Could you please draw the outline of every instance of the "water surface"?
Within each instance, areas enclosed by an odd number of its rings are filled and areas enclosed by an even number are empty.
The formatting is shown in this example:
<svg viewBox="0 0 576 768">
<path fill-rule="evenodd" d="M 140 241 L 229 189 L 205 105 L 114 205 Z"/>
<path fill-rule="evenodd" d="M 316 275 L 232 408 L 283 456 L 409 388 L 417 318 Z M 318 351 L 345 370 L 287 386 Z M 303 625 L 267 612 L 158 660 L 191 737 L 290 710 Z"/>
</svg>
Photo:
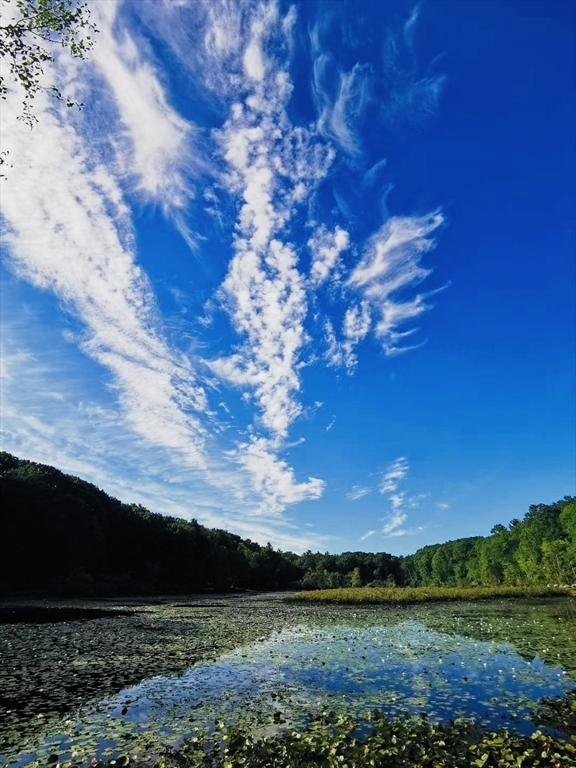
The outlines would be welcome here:
<svg viewBox="0 0 576 768">
<path fill-rule="evenodd" d="M 430 627 L 430 611 L 391 612 L 386 623 L 378 622 L 378 614 L 342 612 L 340 621 L 309 621 L 274 632 L 266 639 L 241 647 L 210 662 L 197 663 L 182 675 L 152 677 L 113 696 L 84 707 L 76 718 L 69 718 L 18 753 L 4 756 L 10 764 L 20 766 L 55 752 L 65 758 L 74 753 L 107 757 L 154 752 L 160 742 L 176 745 L 199 730 L 211 729 L 217 719 L 230 723 L 240 722 L 266 734 L 289 725 L 303 725 L 308 717 L 329 710 L 359 716 L 378 708 L 392 716 L 426 714 L 433 722 L 472 717 L 487 727 L 507 726 L 529 735 L 536 727 L 529 714 L 538 698 L 562 694 L 576 684 L 565 668 L 530 653 L 521 653 L 509 642 L 468 637 L 453 630 L 455 625 L 464 630 L 466 610 L 450 613 L 449 632 Z M 474 627 L 476 636 L 489 633 L 486 625 Z M 499 619 L 505 622 L 515 613 L 508 609 Z M 407 618 L 412 613 L 421 620 Z"/>
</svg>

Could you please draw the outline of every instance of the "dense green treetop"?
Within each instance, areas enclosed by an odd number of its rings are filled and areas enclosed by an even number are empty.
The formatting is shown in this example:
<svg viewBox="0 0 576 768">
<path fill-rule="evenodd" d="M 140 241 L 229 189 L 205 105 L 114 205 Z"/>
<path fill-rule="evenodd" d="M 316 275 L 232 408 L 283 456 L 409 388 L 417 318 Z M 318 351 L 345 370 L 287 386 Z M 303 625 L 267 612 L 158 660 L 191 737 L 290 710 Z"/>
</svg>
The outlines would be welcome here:
<svg viewBox="0 0 576 768">
<path fill-rule="evenodd" d="M 508 527 L 501 524 L 494 526 L 490 536 L 465 539 L 424 547 L 404 560 L 403 564 L 408 580 L 415 585 L 449 585 L 454 586 L 502 584 L 507 585 L 533 583 L 576 584 L 576 497 L 565 496 L 562 500 L 549 505 L 541 504 L 531 506 L 522 521 L 513 518 Z"/>
</svg>

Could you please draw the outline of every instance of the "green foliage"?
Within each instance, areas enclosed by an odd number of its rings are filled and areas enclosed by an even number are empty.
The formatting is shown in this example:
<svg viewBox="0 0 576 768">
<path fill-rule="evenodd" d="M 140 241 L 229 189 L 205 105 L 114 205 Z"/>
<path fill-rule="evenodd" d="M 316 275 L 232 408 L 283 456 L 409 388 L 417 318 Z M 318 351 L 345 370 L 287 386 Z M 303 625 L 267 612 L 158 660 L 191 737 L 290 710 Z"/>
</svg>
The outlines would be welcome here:
<svg viewBox="0 0 576 768">
<path fill-rule="evenodd" d="M 362 578 L 360 572 L 360 570 L 357 566 L 352 572 L 350 580 L 350 586 L 353 588 L 357 588 L 362 587 Z"/>
<path fill-rule="evenodd" d="M 513 586 L 495 586 L 493 587 L 452 587 L 348 588 L 317 590 L 295 593 L 286 596 L 285 600 L 300 602 L 318 602 L 330 604 L 348 604 L 352 605 L 373 604 L 390 604 L 395 605 L 440 602 L 481 600 L 511 598 L 540 598 L 572 595 L 576 598 L 576 589 L 560 587 L 556 588 L 532 586 L 525 587 Z"/>
<path fill-rule="evenodd" d="M 401 562 L 400 558 L 384 553 L 346 552 L 339 555 L 334 555 L 327 553 L 317 553 L 307 552 L 298 558 L 298 564 L 304 571 L 301 583 L 302 588 L 307 590 L 322 589 L 331 589 L 371 584 L 376 585 L 386 585 L 402 584 L 404 580 L 401 568 Z"/>
<path fill-rule="evenodd" d="M 88 6 L 73 0 L 2 0 L 4 23 L 0 23 L 0 56 L 8 63 L 8 71 L 12 81 L 23 89 L 24 94 L 22 119 L 32 127 L 37 119 L 32 111 L 31 102 L 40 90 L 46 91 L 69 106 L 82 106 L 76 102 L 65 98 L 55 85 L 43 86 L 42 79 L 45 64 L 54 60 L 55 46 L 60 46 L 77 58 L 84 59 L 93 44 L 93 34 L 98 31 L 91 21 Z M 0 95 L 5 99 L 8 92 L 8 85 L 4 76 L 0 74 Z"/>
<path fill-rule="evenodd" d="M 494 526 L 490 536 L 465 539 L 424 547 L 402 561 L 404 581 L 416 586 L 455 586 L 549 584 L 576 584 L 576 498 L 566 497 L 551 505 L 532 505 L 523 521 L 513 519 L 508 528 L 500 524 Z"/>
</svg>

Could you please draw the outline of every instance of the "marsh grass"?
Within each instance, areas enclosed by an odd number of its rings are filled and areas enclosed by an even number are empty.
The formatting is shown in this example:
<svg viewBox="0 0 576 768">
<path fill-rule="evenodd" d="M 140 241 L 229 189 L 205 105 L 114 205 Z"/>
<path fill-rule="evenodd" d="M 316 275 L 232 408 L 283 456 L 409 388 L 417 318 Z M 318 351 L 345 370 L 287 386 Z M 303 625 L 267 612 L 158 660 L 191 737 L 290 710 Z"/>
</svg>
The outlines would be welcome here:
<svg viewBox="0 0 576 768">
<path fill-rule="evenodd" d="M 576 597 L 576 590 L 568 587 L 508 586 L 496 586 L 492 587 L 404 587 L 396 588 L 382 587 L 344 588 L 308 591 L 291 594 L 285 597 L 286 601 L 356 605 L 379 604 L 415 604 L 435 602 L 470 601 L 510 598 L 525 598 Z"/>
</svg>

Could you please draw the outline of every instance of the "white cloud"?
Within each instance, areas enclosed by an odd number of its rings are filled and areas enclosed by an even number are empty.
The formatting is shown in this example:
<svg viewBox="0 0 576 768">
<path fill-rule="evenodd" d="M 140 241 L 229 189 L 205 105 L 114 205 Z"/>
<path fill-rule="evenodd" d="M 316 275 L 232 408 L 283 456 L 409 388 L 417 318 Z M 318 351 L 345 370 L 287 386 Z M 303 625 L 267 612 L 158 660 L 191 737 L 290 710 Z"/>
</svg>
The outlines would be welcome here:
<svg viewBox="0 0 576 768">
<path fill-rule="evenodd" d="M 222 180 L 230 192 L 240 197 L 242 201 L 236 226 L 235 253 L 220 291 L 222 305 L 229 312 L 234 328 L 242 341 L 234 353 L 211 361 L 212 370 L 225 381 L 253 392 L 261 413 L 261 424 L 275 438 L 284 439 L 292 422 L 303 410 L 296 396 L 300 388 L 299 369 L 302 349 L 306 339 L 304 324 L 308 306 L 305 279 L 299 270 L 296 248 L 286 237 L 287 226 L 301 193 L 314 187 L 325 175 L 331 161 L 331 153 L 321 148 L 308 131 L 291 125 L 286 112 L 286 106 L 292 87 L 283 63 L 270 57 L 263 60 L 262 78 L 251 75 L 240 82 L 245 101 L 233 103 L 228 119 L 218 137 L 228 169 Z M 257 37 L 263 46 L 277 30 L 271 27 L 276 18 L 269 8 L 259 7 L 251 24 L 251 42 Z M 237 77 L 247 65 L 245 61 L 231 70 Z M 335 235 L 340 244 L 343 235 Z"/>
<path fill-rule="evenodd" d="M 402 535 L 406 532 L 400 528 L 407 519 L 407 514 L 402 512 L 395 511 L 389 514 L 386 519 L 386 522 L 382 530 L 383 534 L 390 536 L 397 536 Z"/>
<path fill-rule="evenodd" d="M 365 541 L 376 533 L 376 530 L 369 530 L 359 538 L 359 541 Z"/>
<path fill-rule="evenodd" d="M 80 136 L 70 125 L 61 124 L 54 112 L 47 109 L 46 98 L 42 93 L 35 100 L 35 111 L 41 118 L 32 135 L 23 123 L 15 120 L 19 104 L 11 95 L 4 101 L 2 137 L 16 169 L 5 182 L 11 193 L 3 195 L 3 213 L 6 229 L 5 238 L 14 272 L 39 288 L 53 291 L 68 310 L 81 321 L 84 330 L 79 338 L 82 349 L 91 357 L 107 368 L 128 422 L 145 440 L 177 450 L 187 463 L 201 467 L 204 462 L 204 431 L 194 411 L 201 412 L 206 408 L 206 396 L 187 360 L 171 351 L 157 329 L 155 300 L 148 279 L 135 261 L 133 233 L 128 211 L 115 178 L 87 150 Z"/>
<path fill-rule="evenodd" d="M 438 502 L 437 505 L 438 508 L 444 511 L 444 510 L 448 509 L 450 505 L 448 503 L 444 502 Z"/>
<path fill-rule="evenodd" d="M 318 129 L 321 134 L 334 143 L 345 153 L 352 157 L 359 156 L 362 151 L 358 128 L 369 100 L 370 92 L 370 72 L 368 66 L 357 64 L 348 72 L 339 71 L 335 73 L 330 69 L 330 57 L 323 53 L 318 53 L 314 65 L 313 92 L 318 112 Z M 330 86 L 337 81 L 335 90 Z"/>
<path fill-rule="evenodd" d="M 252 388 L 262 411 L 262 424 L 276 436 L 285 437 L 292 422 L 301 412 L 301 406 L 293 396 L 300 386 L 297 366 L 300 352 L 305 336 L 303 324 L 307 308 L 306 297 L 301 276 L 296 269 L 296 256 L 291 247 L 273 239 L 269 244 L 267 257 L 263 257 L 253 250 L 237 251 L 222 287 L 224 301 L 229 305 L 236 330 L 246 337 L 246 342 L 238 353 L 211 362 L 212 371 L 236 385 Z"/>
<path fill-rule="evenodd" d="M 400 482 L 404 479 L 408 472 L 409 467 L 407 459 L 404 457 L 400 457 L 389 464 L 382 476 L 379 489 L 382 494 L 392 493 L 397 490 Z"/>
<path fill-rule="evenodd" d="M 325 340 L 327 347 L 325 355 L 326 364 L 330 367 L 339 367 L 344 365 L 346 358 L 342 343 L 337 340 L 332 322 L 328 319 L 325 319 L 324 324 L 324 330 Z"/>
<path fill-rule="evenodd" d="M 403 492 L 401 493 L 397 493 L 389 495 L 389 500 L 391 504 L 393 509 L 396 510 L 400 508 L 404 504 L 405 500 L 405 493 Z"/>
<path fill-rule="evenodd" d="M 371 319 L 368 302 L 361 302 L 359 306 L 354 304 L 346 309 L 343 320 L 342 339 L 338 339 L 332 322 L 328 319 L 324 319 L 324 340 L 326 344 L 325 360 L 329 367 L 346 367 L 347 373 L 352 374 L 358 361 L 355 349 L 359 342 L 366 337 L 370 329 Z"/>
<path fill-rule="evenodd" d="M 238 463 L 248 470 L 253 479 L 253 488 L 256 493 L 263 498 L 262 511 L 269 513 L 276 513 L 282 511 L 287 504 L 292 504 L 307 500 L 320 498 L 324 488 L 324 482 L 317 478 L 311 478 L 305 483 L 296 482 L 292 468 L 275 454 L 273 446 L 263 438 L 253 437 L 248 443 L 240 444 L 237 450 L 232 455 Z"/>
<path fill-rule="evenodd" d="M 257 19 L 252 23 L 251 36 L 249 42 L 245 50 L 243 58 L 244 71 L 248 78 L 260 82 L 264 79 L 265 73 L 265 63 L 262 50 L 262 37 L 265 30 L 265 24 L 263 20 Z M 276 7 L 270 4 L 269 9 L 269 15 L 276 16 Z"/>
<path fill-rule="evenodd" d="M 347 498 L 353 501 L 357 500 L 365 496 L 370 493 L 370 488 L 355 485 L 347 494 Z"/>
<path fill-rule="evenodd" d="M 406 503 L 406 491 L 398 491 L 400 484 L 404 481 L 409 469 L 408 460 L 404 457 L 399 457 L 388 465 L 381 479 L 379 489 L 381 493 L 387 495 L 389 501 L 392 509 L 384 519 L 385 523 L 382 529 L 382 533 L 386 536 L 400 536 L 405 534 L 406 530 L 402 528 L 407 518 L 407 514 L 403 509 Z"/>
<path fill-rule="evenodd" d="M 313 235 L 308 241 L 308 246 L 312 254 L 312 261 L 310 278 L 313 285 L 317 286 L 326 281 L 330 274 L 337 264 L 340 254 L 349 247 L 350 242 L 349 233 L 338 225 L 331 233 L 324 224 L 316 229 Z"/>
<path fill-rule="evenodd" d="M 116 128 L 109 120 L 108 131 L 113 130 L 119 170 L 128 177 L 134 178 L 136 189 L 169 212 L 186 207 L 192 193 L 189 177 L 192 169 L 198 170 L 198 153 L 192 151 L 193 127 L 169 106 L 165 90 L 154 67 L 148 46 L 141 38 L 136 39 L 120 13 L 122 5 L 116 0 L 93 4 L 91 11 L 99 30 L 98 39 L 90 58 L 104 78 L 111 93 L 121 121 L 121 128 Z M 148 58 L 144 59 L 143 47 Z"/>
<path fill-rule="evenodd" d="M 343 330 L 344 340 L 342 344 L 342 348 L 344 357 L 344 364 L 349 371 L 357 364 L 357 357 L 354 350 L 357 344 L 368 335 L 372 321 L 368 302 L 362 301 L 359 306 L 353 305 L 346 310 L 343 325 Z"/>
<path fill-rule="evenodd" d="M 381 339 L 387 355 L 406 350 L 397 343 L 414 332 L 396 330 L 403 323 L 420 315 L 428 308 L 425 302 L 425 296 L 421 294 L 410 300 L 404 301 L 398 299 L 398 294 L 423 281 L 432 271 L 421 266 L 420 261 L 422 254 L 434 247 L 434 241 L 427 237 L 444 222 L 442 214 L 436 212 L 420 217 L 393 217 L 386 222 L 377 233 L 370 238 L 361 261 L 349 276 L 348 285 L 361 292 L 365 301 L 370 303 L 374 311 L 382 315 L 376 327 L 376 335 Z"/>
</svg>

